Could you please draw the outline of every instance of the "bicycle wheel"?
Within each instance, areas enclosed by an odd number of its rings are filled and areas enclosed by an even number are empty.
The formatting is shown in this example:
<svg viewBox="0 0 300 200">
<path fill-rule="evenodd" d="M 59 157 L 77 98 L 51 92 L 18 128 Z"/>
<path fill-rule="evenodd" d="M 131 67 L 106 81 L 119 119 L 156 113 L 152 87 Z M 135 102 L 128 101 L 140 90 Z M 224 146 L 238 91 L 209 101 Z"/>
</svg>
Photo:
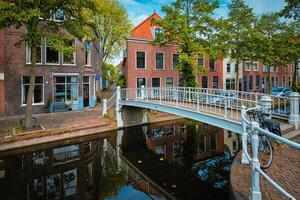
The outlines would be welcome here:
<svg viewBox="0 0 300 200">
<path fill-rule="evenodd" d="M 271 166 L 273 157 L 272 145 L 270 139 L 268 137 L 264 136 L 259 136 L 259 142 L 258 157 L 262 169 L 265 169 Z"/>
</svg>

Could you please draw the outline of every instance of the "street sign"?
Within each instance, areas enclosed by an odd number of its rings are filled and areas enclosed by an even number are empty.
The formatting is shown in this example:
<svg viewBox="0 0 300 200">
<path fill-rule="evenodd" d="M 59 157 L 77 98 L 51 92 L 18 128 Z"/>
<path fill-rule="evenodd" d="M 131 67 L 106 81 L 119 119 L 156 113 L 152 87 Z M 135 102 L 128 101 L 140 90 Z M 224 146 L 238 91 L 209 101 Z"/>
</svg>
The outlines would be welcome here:
<svg viewBox="0 0 300 200">
<path fill-rule="evenodd" d="M 100 76 L 98 75 L 96 75 L 95 80 L 99 81 L 100 80 Z"/>
</svg>

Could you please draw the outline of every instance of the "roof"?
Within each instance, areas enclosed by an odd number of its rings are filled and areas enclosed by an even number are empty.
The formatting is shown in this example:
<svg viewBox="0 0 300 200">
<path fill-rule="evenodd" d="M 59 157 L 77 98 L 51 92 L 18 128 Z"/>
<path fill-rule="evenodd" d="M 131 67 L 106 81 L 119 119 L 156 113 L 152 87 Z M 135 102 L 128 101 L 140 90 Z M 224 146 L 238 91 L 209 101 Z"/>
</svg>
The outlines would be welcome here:
<svg viewBox="0 0 300 200">
<path fill-rule="evenodd" d="M 161 19 L 161 17 L 155 12 L 139 24 L 131 31 L 130 36 L 134 38 L 139 38 L 152 40 L 153 38 L 151 32 L 151 27 L 152 27 L 151 23 L 151 19 Z"/>
</svg>

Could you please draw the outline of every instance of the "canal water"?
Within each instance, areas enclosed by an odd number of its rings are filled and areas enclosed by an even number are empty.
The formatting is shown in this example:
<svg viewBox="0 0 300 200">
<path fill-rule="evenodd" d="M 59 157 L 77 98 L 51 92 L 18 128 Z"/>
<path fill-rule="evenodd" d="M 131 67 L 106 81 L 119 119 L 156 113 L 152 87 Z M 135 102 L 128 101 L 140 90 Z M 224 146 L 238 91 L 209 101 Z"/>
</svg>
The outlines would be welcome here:
<svg viewBox="0 0 300 200">
<path fill-rule="evenodd" d="M 225 130 L 205 124 L 187 120 L 177 120 L 175 121 L 158 123 L 145 126 L 139 126 L 117 131 L 106 137 L 99 136 L 89 141 L 81 138 L 77 141 L 68 141 L 61 143 L 43 145 L 3 155 L 0 154 L 0 200 L 48 200 L 71 199 L 85 200 L 86 199 L 109 200 L 186 199 L 229 199 L 229 175 L 233 158 L 239 147 L 239 139 L 237 135 Z"/>
</svg>

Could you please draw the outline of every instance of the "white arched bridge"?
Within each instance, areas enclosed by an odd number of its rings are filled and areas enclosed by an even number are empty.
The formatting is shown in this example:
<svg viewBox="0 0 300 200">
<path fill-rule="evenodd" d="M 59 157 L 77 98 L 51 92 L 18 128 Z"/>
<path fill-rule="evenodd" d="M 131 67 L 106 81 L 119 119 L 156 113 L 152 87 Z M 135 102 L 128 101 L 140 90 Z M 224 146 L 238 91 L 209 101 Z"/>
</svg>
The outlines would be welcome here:
<svg viewBox="0 0 300 200">
<path fill-rule="evenodd" d="M 257 156 L 259 139 L 257 135 L 265 135 L 281 142 L 289 145 L 299 150 L 300 145 L 261 128 L 257 122 L 251 122 L 247 116 L 247 112 L 259 107 L 265 112 L 271 112 L 272 118 L 276 118 L 280 120 L 281 130 L 290 129 L 299 129 L 299 94 L 293 92 L 287 97 L 275 96 L 263 94 L 229 90 L 180 87 L 150 88 L 146 88 L 142 86 L 141 88 L 127 88 L 121 89 L 118 86 L 116 91 L 109 99 L 104 101 L 103 112 L 105 114 L 107 110 L 115 104 L 116 106 L 116 118 L 118 127 L 124 127 L 124 117 L 134 118 L 137 113 L 129 111 L 135 109 L 143 112 L 140 116 L 141 122 L 145 122 L 146 116 L 144 109 L 150 109 L 168 113 L 203 122 L 238 133 L 242 135 L 242 144 L 243 148 L 242 155 L 242 164 L 251 164 L 251 168 L 252 174 L 251 178 L 250 199 L 261 200 L 261 194 L 259 184 L 259 175 L 263 176 L 266 180 L 284 195 L 290 199 L 295 199 L 265 174 L 260 168 L 260 164 Z M 251 142 L 251 157 L 247 151 L 247 136 Z"/>
</svg>

